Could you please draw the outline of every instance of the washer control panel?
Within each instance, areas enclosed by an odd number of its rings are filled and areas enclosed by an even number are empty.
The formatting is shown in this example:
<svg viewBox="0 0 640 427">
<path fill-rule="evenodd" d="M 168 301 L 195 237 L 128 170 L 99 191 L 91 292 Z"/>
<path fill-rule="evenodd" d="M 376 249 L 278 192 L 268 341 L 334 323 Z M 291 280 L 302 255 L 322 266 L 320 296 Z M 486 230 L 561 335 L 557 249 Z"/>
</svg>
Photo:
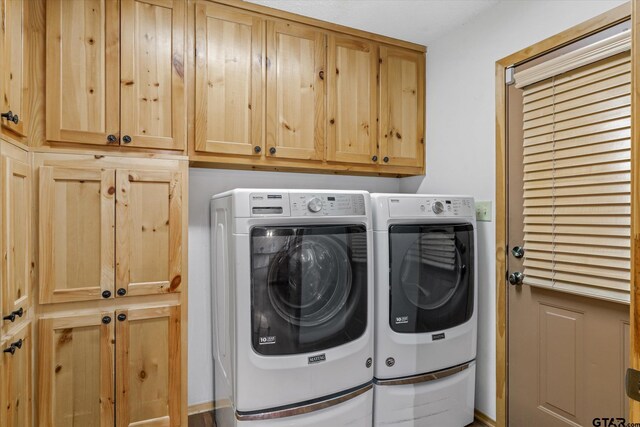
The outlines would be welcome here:
<svg viewBox="0 0 640 427">
<path fill-rule="evenodd" d="M 433 217 L 475 217 L 475 212 L 474 201 L 470 198 L 465 198 L 427 197 L 423 198 L 419 197 L 399 197 L 399 198 L 389 198 L 389 212 L 391 217 L 418 217 L 422 216 Z"/>
<path fill-rule="evenodd" d="M 322 193 L 318 194 L 306 193 L 289 193 L 291 216 L 340 216 L 365 215 L 365 200 L 363 194 L 338 194 Z"/>
</svg>

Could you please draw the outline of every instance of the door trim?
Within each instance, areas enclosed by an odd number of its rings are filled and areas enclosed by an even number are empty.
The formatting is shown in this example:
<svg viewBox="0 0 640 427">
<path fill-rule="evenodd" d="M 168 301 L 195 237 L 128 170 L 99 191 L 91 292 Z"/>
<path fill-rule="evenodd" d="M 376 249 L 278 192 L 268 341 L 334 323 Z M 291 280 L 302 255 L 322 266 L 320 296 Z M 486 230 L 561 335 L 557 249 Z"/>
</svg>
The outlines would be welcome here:
<svg viewBox="0 0 640 427">
<path fill-rule="evenodd" d="M 507 114 L 505 70 L 509 67 L 535 58 L 587 36 L 632 18 L 632 57 L 640 55 L 640 12 L 638 3 L 633 1 L 624 4 L 501 59 L 496 62 L 496 199 L 495 203 L 496 207 L 496 426 L 506 427 L 508 423 L 508 385 L 507 288 L 506 278 L 507 264 L 507 208 L 508 204 L 507 169 L 508 160 L 506 118 Z M 635 318 L 640 315 L 640 307 L 634 301 L 640 301 L 640 288 L 634 284 L 640 279 L 640 251 L 640 218 L 634 214 L 640 207 L 640 197 L 635 195 L 636 182 L 639 178 L 637 169 L 632 167 L 632 218 L 631 234 L 634 238 L 632 249 L 632 261 L 631 306 L 631 330 L 640 331 L 640 325 L 634 325 Z M 632 70 L 632 118 L 636 109 L 640 102 L 640 74 L 632 58 Z M 640 139 L 640 124 L 632 120 L 632 159 L 640 161 L 640 151 L 636 147 Z M 632 332 L 631 351 L 632 360 L 631 367 L 640 368 L 640 339 L 635 340 Z M 640 420 L 640 402 L 630 406 L 630 421 Z M 633 14 L 631 10 L 633 3 Z"/>
</svg>

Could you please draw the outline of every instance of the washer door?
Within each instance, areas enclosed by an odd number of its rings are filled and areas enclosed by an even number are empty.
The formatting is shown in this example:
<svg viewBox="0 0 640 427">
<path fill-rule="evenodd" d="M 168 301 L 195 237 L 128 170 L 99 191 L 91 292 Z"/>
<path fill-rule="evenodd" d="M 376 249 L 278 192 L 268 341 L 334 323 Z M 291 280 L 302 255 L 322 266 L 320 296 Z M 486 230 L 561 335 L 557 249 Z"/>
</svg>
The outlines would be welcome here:
<svg viewBox="0 0 640 427">
<path fill-rule="evenodd" d="M 364 226 L 263 227 L 254 227 L 251 232 L 252 254 L 252 335 L 253 347 L 256 352 L 267 355 L 279 355 L 311 352 L 340 345 L 359 338 L 366 328 L 367 302 L 367 251 L 366 230 Z"/>
<path fill-rule="evenodd" d="M 473 230 L 471 224 L 448 224 L 446 225 L 394 225 L 389 228 L 390 260 L 390 326 L 395 332 L 414 333 L 438 331 L 454 327 L 467 321 L 473 315 L 474 281 L 473 269 L 474 263 Z"/>
</svg>

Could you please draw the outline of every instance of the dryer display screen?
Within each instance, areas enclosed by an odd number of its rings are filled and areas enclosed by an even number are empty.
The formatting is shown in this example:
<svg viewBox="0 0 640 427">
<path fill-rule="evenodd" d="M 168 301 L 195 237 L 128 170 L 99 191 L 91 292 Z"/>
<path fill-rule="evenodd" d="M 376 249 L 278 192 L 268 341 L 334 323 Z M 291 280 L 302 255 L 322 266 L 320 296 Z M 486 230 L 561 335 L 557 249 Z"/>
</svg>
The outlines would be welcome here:
<svg viewBox="0 0 640 427">
<path fill-rule="evenodd" d="M 439 331 L 451 328 L 463 323 L 470 319 L 473 313 L 474 287 L 474 262 L 473 229 L 470 224 L 432 224 L 430 225 L 394 225 L 389 228 L 390 267 L 390 325 L 393 330 L 400 333 L 415 333 Z"/>
</svg>

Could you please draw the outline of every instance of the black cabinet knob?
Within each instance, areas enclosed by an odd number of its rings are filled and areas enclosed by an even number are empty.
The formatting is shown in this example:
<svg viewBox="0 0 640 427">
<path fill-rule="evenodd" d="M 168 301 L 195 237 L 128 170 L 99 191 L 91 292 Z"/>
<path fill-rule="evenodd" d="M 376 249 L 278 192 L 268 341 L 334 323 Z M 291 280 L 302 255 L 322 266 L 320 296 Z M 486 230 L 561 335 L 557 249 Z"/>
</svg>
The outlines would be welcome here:
<svg viewBox="0 0 640 427">
<path fill-rule="evenodd" d="M 107 142 L 111 144 L 117 142 L 117 137 L 113 134 L 109 134 L 107 137 Z"/>
<path fill-rule="evenodd" d="M 3 353 L 11 353 L 9 354 L 14 355 L 16 351 L 16 349 L 12 344 L 11 346 L 3 350 Z"/>
<path fill-rule="evenodd" d="M 117 295 L 120 296 L 125 296 L 127 292 L 126 289 L 122 288 L 119 288 L 117 291 Z"/>
<path fill-rule="evenodd" d="M 22 317 L 24 313 L 24 311 L 22 307 L 20 307 L 20 308 L 12 313 L 16 314 L 18 317 Z"/>
<path fill-rule="evenodd" d="M 389 157 L 384 157 L 383 160 L 386 164 L 387 163 L 389 162 Z"/>
<path fill-rule="evenodd" d="M 121 313 L 119 315 L 118 313 L 117 319 L 120 321 L 122 321 L 126 320 L 127 316 L 125 315 L 127 314 Z"/>
<path fill-rule="evenodd" d="M 373 162 L 377 162 L 378 161 L 378 157 L 379 156 L 376 155 L 372 156 L 372 160 Z"/>
<path fill-rule="evenodd" d="M 271 147 L 269 150 L 269 152 L 272 156 L 273 155 L 276 153 L 276 149 L 275 147 Z"/>
<path fill-rule="evenodd" d="M 16 318 L 16 316 L 21 317 L 23 316 L 24 312 L 23 308 L 21 306 L 19 309 L 11 312 L 10 314 L 3 317 L 3 320 L 8 320 L 12 322 L 12 323 L 15 322 Z"/>
<path fill-rule="evenodd" d="M 19 120 L 19 119 L 18 115 L 15 115 L 11 112 L 13 111 L 8 111 L 8 112 L 0 114 L 0 117 L 7 119 L 9 121 L 15 123 L 13 124 L 18 124 Z"/>
<path fill-rule="evenodd" d="M 131 143 L 132 139 L 129 135 L 124 135 L 122 139 L 125 144 Z"/>
<path fill-rule="evenodd" d="M 23 340 L 21 339 L 18 340 L 11 344 L 11 347 L 15 347 L 17 349 L 21 349 L 23 344 Z"/>
<path fill-rule="evenodd" d="M 109 316 L 106 316 L 102 317 L 102 323 L 105 324 L 109 324 L 111 321 L 111 317 Z"/>
<path fill-rule="evenodd" d="M 260 153 L 262 149 L 261 148 L 260 146 L 255 146 L 254 148 L 254 152 L 256 153 Z"/>
<path fill-rule="evenodd" d="M 111 296 L 111 292 L 108 290 L 106 290 L 102 292 L 101 296 L 104 298 L 110 298 Z"/>
</svg>

